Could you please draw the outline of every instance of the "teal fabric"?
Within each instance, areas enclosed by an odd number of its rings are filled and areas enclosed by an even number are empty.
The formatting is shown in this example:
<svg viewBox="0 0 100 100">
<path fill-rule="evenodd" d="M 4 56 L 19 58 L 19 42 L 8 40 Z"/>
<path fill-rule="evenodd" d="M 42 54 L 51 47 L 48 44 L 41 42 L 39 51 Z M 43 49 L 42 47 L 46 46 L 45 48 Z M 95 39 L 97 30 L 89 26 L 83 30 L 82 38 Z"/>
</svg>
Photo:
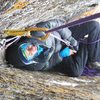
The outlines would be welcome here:
<svg viewBox="0 0 100 100">
<path fill-rule="evenodd" d="M 40 46 L 36 47 L 38 48 L 36 53 L 37 54 L 33 55 L 26 56 L 25 53 L 28 46 L 33 45 L 30 43 L 25 43 L 21 45 L 19 51 L 20 49 L 20 58 L 24 61 L 22 62 L 29 63 L 31 60 L 32 62 L 34 58 L 38 56 L 43 52 L 43 48 Z"/>
<path fill-rule="evenodd" d="M 38 50 L 35 56 L 39 56 L 43 51 L 43 48 L 40 46 L 38 46 Z"/>
<path fill-rule="evenodd" d="M 70 49 L 67 47 L 63 49 L 59 54 L 61 58 L 67 57 L 70 56 Z"/>
<path fill-rule="evenodd" d="M 33 45 L 30 43 L 25 43 L 20 46 L 23 56 L 29 61 L 32 59 L 33 59 L 34 55 L 32 55 L 26 56 L 25 53 L 28 46 Z"/>
</svg>

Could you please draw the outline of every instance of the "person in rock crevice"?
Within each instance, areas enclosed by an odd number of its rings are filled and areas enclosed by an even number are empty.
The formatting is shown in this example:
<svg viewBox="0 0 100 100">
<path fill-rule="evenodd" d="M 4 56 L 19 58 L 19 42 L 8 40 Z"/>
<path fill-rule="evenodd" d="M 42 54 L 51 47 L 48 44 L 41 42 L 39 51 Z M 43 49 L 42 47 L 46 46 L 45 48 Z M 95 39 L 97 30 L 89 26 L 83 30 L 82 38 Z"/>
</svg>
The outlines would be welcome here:
<svg viewBox="0 0 100 100">
<path fill-rule="evenodd" d="M 98 22 L 94 21 L 92 21 L 79 25 L 75 26 L 71 28 L 64 28 L 57 31 L 52 32 L 51 34 L 52 34 L 64 40 L 64 41 L 68 41 L 73 48 L 70 48 L 68 47 L 63 43 L 57 39 L 51 36 L 49 36 L 46 40 L 42 41 L 37 39 L 36 37 L 42 38 L 41 37 L 45 36 L 46 33 L 44 32 L 37 32 L 31 31 L 32 37 L 29 38 L 29 37 L 22 36 L 19 41 L 18 41 L 14 43 L 6 49 L 5 56 L 6 60 L 8 64 L 12 64 L 13 66 L 18 68 L 25 69 L 33 71 L 55 71 L 63 73 L 69 75 L 67 76 L 77 77 L 81 75 L 93 75 L 100 74 L 100 40 L 99 42 L 100 36 L 100 25 Z M 51 29 L 64 24 L 64 21 L 58 19 L 55 19 L 51 20 L 43 22 L 36 24 L 36 27 L 46 28 Z M 85 40 L 85 36 L 88 35 L 88 36 Z"/>
</svg>

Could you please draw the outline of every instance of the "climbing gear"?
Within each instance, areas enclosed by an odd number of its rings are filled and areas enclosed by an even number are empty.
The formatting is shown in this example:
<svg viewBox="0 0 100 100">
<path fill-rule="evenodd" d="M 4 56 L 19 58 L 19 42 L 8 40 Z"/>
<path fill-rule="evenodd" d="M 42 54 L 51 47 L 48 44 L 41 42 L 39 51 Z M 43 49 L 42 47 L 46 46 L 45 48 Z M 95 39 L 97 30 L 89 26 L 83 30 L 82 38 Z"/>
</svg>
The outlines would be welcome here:
<svg viewBox="0 0 100 100">
<path fill-rule="evenodd" d="M 12 41 L 11 43 L 7 44 L 5 48 L 6 48 L 12 44 L 17 41 L 22 37 L 20 36 L 34 37 L 38 39 L 39 40 L 43 41 L 47 39 L 49 37 L 50 33 L 46 34 L 42 37 L 37 37 L 31 34 L 30 35 L 30 31 L 40 31 L 40 35 L 42 31 L 45 31 L 49 29 L 45 28 L 25 28 L 27 29 L 19 30 L 4 30 L 4 33 L 6 33 L 8 37 L 9 36 L 14 36 L 14 37 L 9 39 L 5 39 L 5 43 L 9 43 L 7 42 Z"/>
<path fill-rule="evenodd" d="M 2 50 L 2 48 L 8 49 L 6 48 L 8 47 L 12 44 L 20 39 L 20 37 L 19 36 L 15 36 L 17 37 L 13 37 L 8 39 L 1 39 L 0 42 L 0 50 Z"/>
<path fill-rule="evenodd" d="M 100 17 L 100 13 L 96 13 L 96 14 L 83 18 L 80 19 L 66 24 L 64 25 L 62 25 L 58 27 L 48 30 L 47 28 L 27 28 L 23 30 L 7 30 L 3 31 L 8 35 L 13 36 L 30 36 L 28 37 L 34 36 L 29 33 L 32 31 L 42 31 L 46 33 L 44 36 L 40 37 L 34 37 L 40 40 L 45 40 L 50 36 L 51 36 L 63 42 L 68 46 L 72 48 L 73 48 L 67 40 L 67 42 L 63 40 L 52 34 L 50 34 L 51 32 L 56 31 L 63 28 L 67 27 L 71 27 L 82 24 L 88 22 L 93 19 L 99 18 Z M 100 40 L 97 40 L 93 42 L 97 42 Z"/>
<path fill-rule="evenodd" d="M 43 41 L 44 40 L 45 40 L 49 37 L 50 33 L 46 34 L 42 37 L 36 37 L 29 32 L 34 31 L 39 31 L 41 35 L 41 32 L 44 32 L 48 30 L 48 28 L 39 28 L 33 27 L 35 28 L 28 28 L 21 30 L 5 30 L 4 33 L 5 33 L 9 36 L 23 36 L 32 37 L 32 36 L 38 39 Z"/>
<path fill-rule="evenodd" d="M 83 18 L 82 18 L 78 20 L 76 20 L 72 22 L 65 24 L 60 26 L 46 31 L 45 33 L 56 31 L 60 29 L 68 27 L 68 28 L 71 27 L 82 24 L 88 22 L 92 20 L 100 17 L 100 13 L 96 13 L 96 14 Z"/>
<path fill-rule="evenodd" d="M 48 30 L 48 28 L 38 28 L 34 27 L 36 28 L 28 28 L 21 30 L 5 30 L 4 32 L 9 36 L 24 36 L 37 38 L 37 39 L 42 41 L 46 40 L 49 36 L 53 37 L 61 41 L 67 45 L 68 46 L 72 48 L 73 48 L 70 44 L 70 42 L 69 41 L 65 41 L 62 39 L 50 33 L 51 32 L 44 34 L 44 35 L 40 37 L 38 36 L 34 36 L 34 32 L 32 35 L 32 31 L 39 31 L 40 33 L 38 34 L 41 34 L 41 32 L 44 32 Z"/>
<path fill-rule="evenodd" d="M 62 42 L 69 47 L 73 48 L 73 45 L 72 47 L 69 41 L 66 41 L 56 36 L 57 35 L 50 34 L 50 36 L 51 36 Z"/>
</svg>

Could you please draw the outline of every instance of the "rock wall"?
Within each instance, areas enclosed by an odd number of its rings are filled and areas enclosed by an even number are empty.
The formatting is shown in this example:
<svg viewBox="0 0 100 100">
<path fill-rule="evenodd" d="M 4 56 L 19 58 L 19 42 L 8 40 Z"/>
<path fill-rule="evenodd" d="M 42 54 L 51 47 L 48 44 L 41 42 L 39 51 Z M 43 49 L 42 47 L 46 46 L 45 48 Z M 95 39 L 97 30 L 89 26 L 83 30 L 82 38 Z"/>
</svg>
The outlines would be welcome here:
<svg viewBox="0 0 100 100">
<path fill-rule="evenodd" d="M 25 71 L 11 67 L 8 67 L 5 63 L 3 59 L 3 50 L 4 49 L 0 50 L 0 100 L 100 100 L 100 77 L 87 77 L 71 78 L 59 73 L 46 73 L 37 72 Z M 38 22 L 51 19 L 57 18 L 61 18 L 65 20 L 67 22 L 87 16 L 92 14 L 98 12 L 100 8 L 99 4 L 99 0 L 0 0 L 0 34 L 4 35 L 4 30 L 7 29 L 21 29 L 34 25 Z M 91 12 L 86 12 L 89 11 Z"/>
<path fill-rule="evenodd" d="M 0 68 L 0 100 L 100 100 L 100 77 L 84 77 L 74 78 L 68 77 L 64 75 L 57 73 L 47 73 L 33 72 L 25 71 L 13 68 L 8 68 L 4 67 L 6 68 Z"/>
<path fill-rule="evenodd" d="M 66 20 L 67 21 L 72 19 L 73 17 L 81 15 L 82 13 L 94 8 L 98 4 L 97 0 L 20 0 L 11 0 L 11 2 L 10 2 L 7 0 L 1 0 L 0 5 L 1 3 L 0 22 L 0 29 L 1 33 L 4 29 L 16 29 L 23 28 L 36 24 L 38 22 L 50 19 L 58 18 L 62 18 Z"/>
</svg>

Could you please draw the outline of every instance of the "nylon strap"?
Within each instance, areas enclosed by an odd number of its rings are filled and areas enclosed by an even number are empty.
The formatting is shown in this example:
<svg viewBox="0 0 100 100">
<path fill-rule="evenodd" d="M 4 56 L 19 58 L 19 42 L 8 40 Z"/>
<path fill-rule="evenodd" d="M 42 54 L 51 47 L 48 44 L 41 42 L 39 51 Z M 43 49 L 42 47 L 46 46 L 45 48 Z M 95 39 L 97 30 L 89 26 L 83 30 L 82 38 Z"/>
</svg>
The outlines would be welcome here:
<svg viewBox="0 0 100 100">
<path fill-rule="evenodd" d="M 100 17 L 100 13 L 96 13 L 96 14 L 83 18 L 80 19 L 66 24 L 60 26 L 46 31 L 45 33 L 47 33 L 59 30 L 60 29 L 68 27 L 72 27 L 78 25 L 88 22 L 92 20 Z"/>
<path fill-rule="evenodd" d="M 4 32 L 9 36 L 26 36 L 31 37 L 30 31 L 47 31 L 49 29 L 47 28 L 25 28 L 27 29 L 19 30 L 5 30 Z M 49 33 L 44 36 L 40 38 L 37 39 L 41 40 L 45 40 L 49 37 L 50 33 Z M 37 37 L 36 36 L 36 38 L 37 38 Z"/>
</svg>

